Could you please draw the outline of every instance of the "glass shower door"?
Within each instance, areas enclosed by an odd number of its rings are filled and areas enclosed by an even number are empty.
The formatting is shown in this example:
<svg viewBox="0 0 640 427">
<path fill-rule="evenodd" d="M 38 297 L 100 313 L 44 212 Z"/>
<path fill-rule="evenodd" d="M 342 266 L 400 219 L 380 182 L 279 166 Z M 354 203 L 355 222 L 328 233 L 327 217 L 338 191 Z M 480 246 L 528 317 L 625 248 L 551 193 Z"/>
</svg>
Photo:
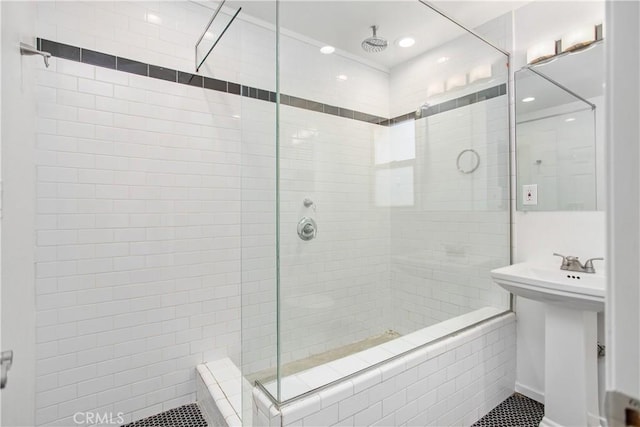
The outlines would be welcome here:
<svg viewBox="0 0 640 427">
<path fill-rule="evenodd" d="M 264 55 L 273 59 L 277 69 L 276 103 L 262 104 L 264 109 L 243 96 L 243 117 L 252 116 L 243 128 L 243 253 L 243 325 L 243 373 L 247 379 L 245 411 L 250 411 L 250 388 L 254 382 L 269 393 L 274 402 L 286 402 L 427 342 L 412 343 L 402 338 L 424 329 L 455 331 L 441 322 L 470 325 L 510 309 L 509 294 L 491 283 L 489 270 L 510 263 L 509 186 L 508 56 L 418 1 L 334 2 L 278 2 L 277 39 L 265 38 Z M 483 29 L 501 35 L 502 46 L 509 41 L 504 18 L 498 18 Z M 378 53 L 361 47 L 373 37 L 372 25 L 385 48 Z M 269 40 L 277 46 L 277 57 L 270 57 Z"/>
</svg>

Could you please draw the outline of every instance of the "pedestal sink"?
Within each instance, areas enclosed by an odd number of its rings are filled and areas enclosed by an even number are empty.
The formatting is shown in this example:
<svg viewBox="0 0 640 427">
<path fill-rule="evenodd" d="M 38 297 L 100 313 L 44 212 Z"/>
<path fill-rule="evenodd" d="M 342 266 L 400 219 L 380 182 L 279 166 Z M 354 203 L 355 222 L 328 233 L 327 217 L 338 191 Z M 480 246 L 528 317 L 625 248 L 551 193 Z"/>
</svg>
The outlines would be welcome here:
<svg viewBox="0 0 640 427">
<path fill-rule="evenodd" d="M 557 266 L 551 266 L 529 263 L 520 263 L 490 271 L 494 282 L 519 297 L 526 298 L 545 303 L 546 308 L 545 323 L 545 416 L 540 424 L 541 427 L 600 426 L 598 403 L 597 364 L 597 312 L 604 311 L 605 278 L 603 274 L 590 274 L 562 270 Z"/>
</svg>

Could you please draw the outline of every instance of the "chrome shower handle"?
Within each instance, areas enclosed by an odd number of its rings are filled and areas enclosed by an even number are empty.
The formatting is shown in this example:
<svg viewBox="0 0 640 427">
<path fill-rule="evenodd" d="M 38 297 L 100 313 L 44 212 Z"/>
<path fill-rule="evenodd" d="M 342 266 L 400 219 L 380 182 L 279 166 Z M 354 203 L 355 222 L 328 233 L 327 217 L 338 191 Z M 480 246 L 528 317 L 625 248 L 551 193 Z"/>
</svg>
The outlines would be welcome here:
<svg viewBox="0 0 640 427">
<path fill-rule="evenodd" d="M 299 236 L 301 240 L 307 241 L 311 240 L 316 237 L 317 233 L 317 224 L 312 218 L 308 217 L 304 217 L 298 222 L 297 231 Z"/>
</svg>

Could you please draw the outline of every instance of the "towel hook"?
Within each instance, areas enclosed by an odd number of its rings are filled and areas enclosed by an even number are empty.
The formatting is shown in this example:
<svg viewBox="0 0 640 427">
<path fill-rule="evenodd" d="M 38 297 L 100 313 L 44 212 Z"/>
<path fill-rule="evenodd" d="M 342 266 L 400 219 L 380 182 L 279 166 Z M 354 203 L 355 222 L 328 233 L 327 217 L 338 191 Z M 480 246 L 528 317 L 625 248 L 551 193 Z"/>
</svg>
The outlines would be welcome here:
<svg viewBox="0 0 640 427">
<path fill-rule="evenodd" d="M 480 157 L 478 153 L 473 149 L 463 149 L 459 154 L 456 160 L 456 165 L 459 171 L 464 174 L 469 174 L 474 172 L 478 167 L 480 163 Z M 470 157 L 471 163 L 467 168 L 461 166 L 461 161 L 466 153 L 470 153 Z"/>
</svg>

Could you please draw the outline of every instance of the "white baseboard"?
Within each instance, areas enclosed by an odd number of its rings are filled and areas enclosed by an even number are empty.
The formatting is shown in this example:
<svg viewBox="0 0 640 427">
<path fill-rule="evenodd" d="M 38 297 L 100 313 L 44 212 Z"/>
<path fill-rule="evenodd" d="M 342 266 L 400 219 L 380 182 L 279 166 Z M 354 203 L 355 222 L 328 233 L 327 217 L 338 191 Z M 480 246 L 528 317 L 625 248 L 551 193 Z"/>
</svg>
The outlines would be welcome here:
<svg viewBox="0 0 640 427">
<path fill-rule="evenodd" d="M 596 416 L 590 413 L 587 414 L 588 420 L 588 426 L 595 426 L 606 427 L 607 425 L 606 421 L 604 418 Z M 539 427 L 564 427 L 559 424 L 551 420 L 545 416 L 541 422 Z"/>
<path fill-rule="evenodd" d="M 587 417 L 588 419 L 589 425 L 594 426 L 606 427 L 608 424 L 605 418 L 604 418 L 601 413 L 599 417 L 591 413 L 587 413 Z"/>
<path fill-rule="evenodd" d="M 539 425 L 539 427 L 563 427 L 563 426 L 551 420 L 547 417 L 545 416 L 542 420 Z"/>
<path fill-rule="evenodd" d="M 515 386 L 515 391 L 527 397 L 543 404 L 545 403 L 544 397 L 544 393 L 540 391 L 536 390 L 516 381 Z"/>
</svg>

